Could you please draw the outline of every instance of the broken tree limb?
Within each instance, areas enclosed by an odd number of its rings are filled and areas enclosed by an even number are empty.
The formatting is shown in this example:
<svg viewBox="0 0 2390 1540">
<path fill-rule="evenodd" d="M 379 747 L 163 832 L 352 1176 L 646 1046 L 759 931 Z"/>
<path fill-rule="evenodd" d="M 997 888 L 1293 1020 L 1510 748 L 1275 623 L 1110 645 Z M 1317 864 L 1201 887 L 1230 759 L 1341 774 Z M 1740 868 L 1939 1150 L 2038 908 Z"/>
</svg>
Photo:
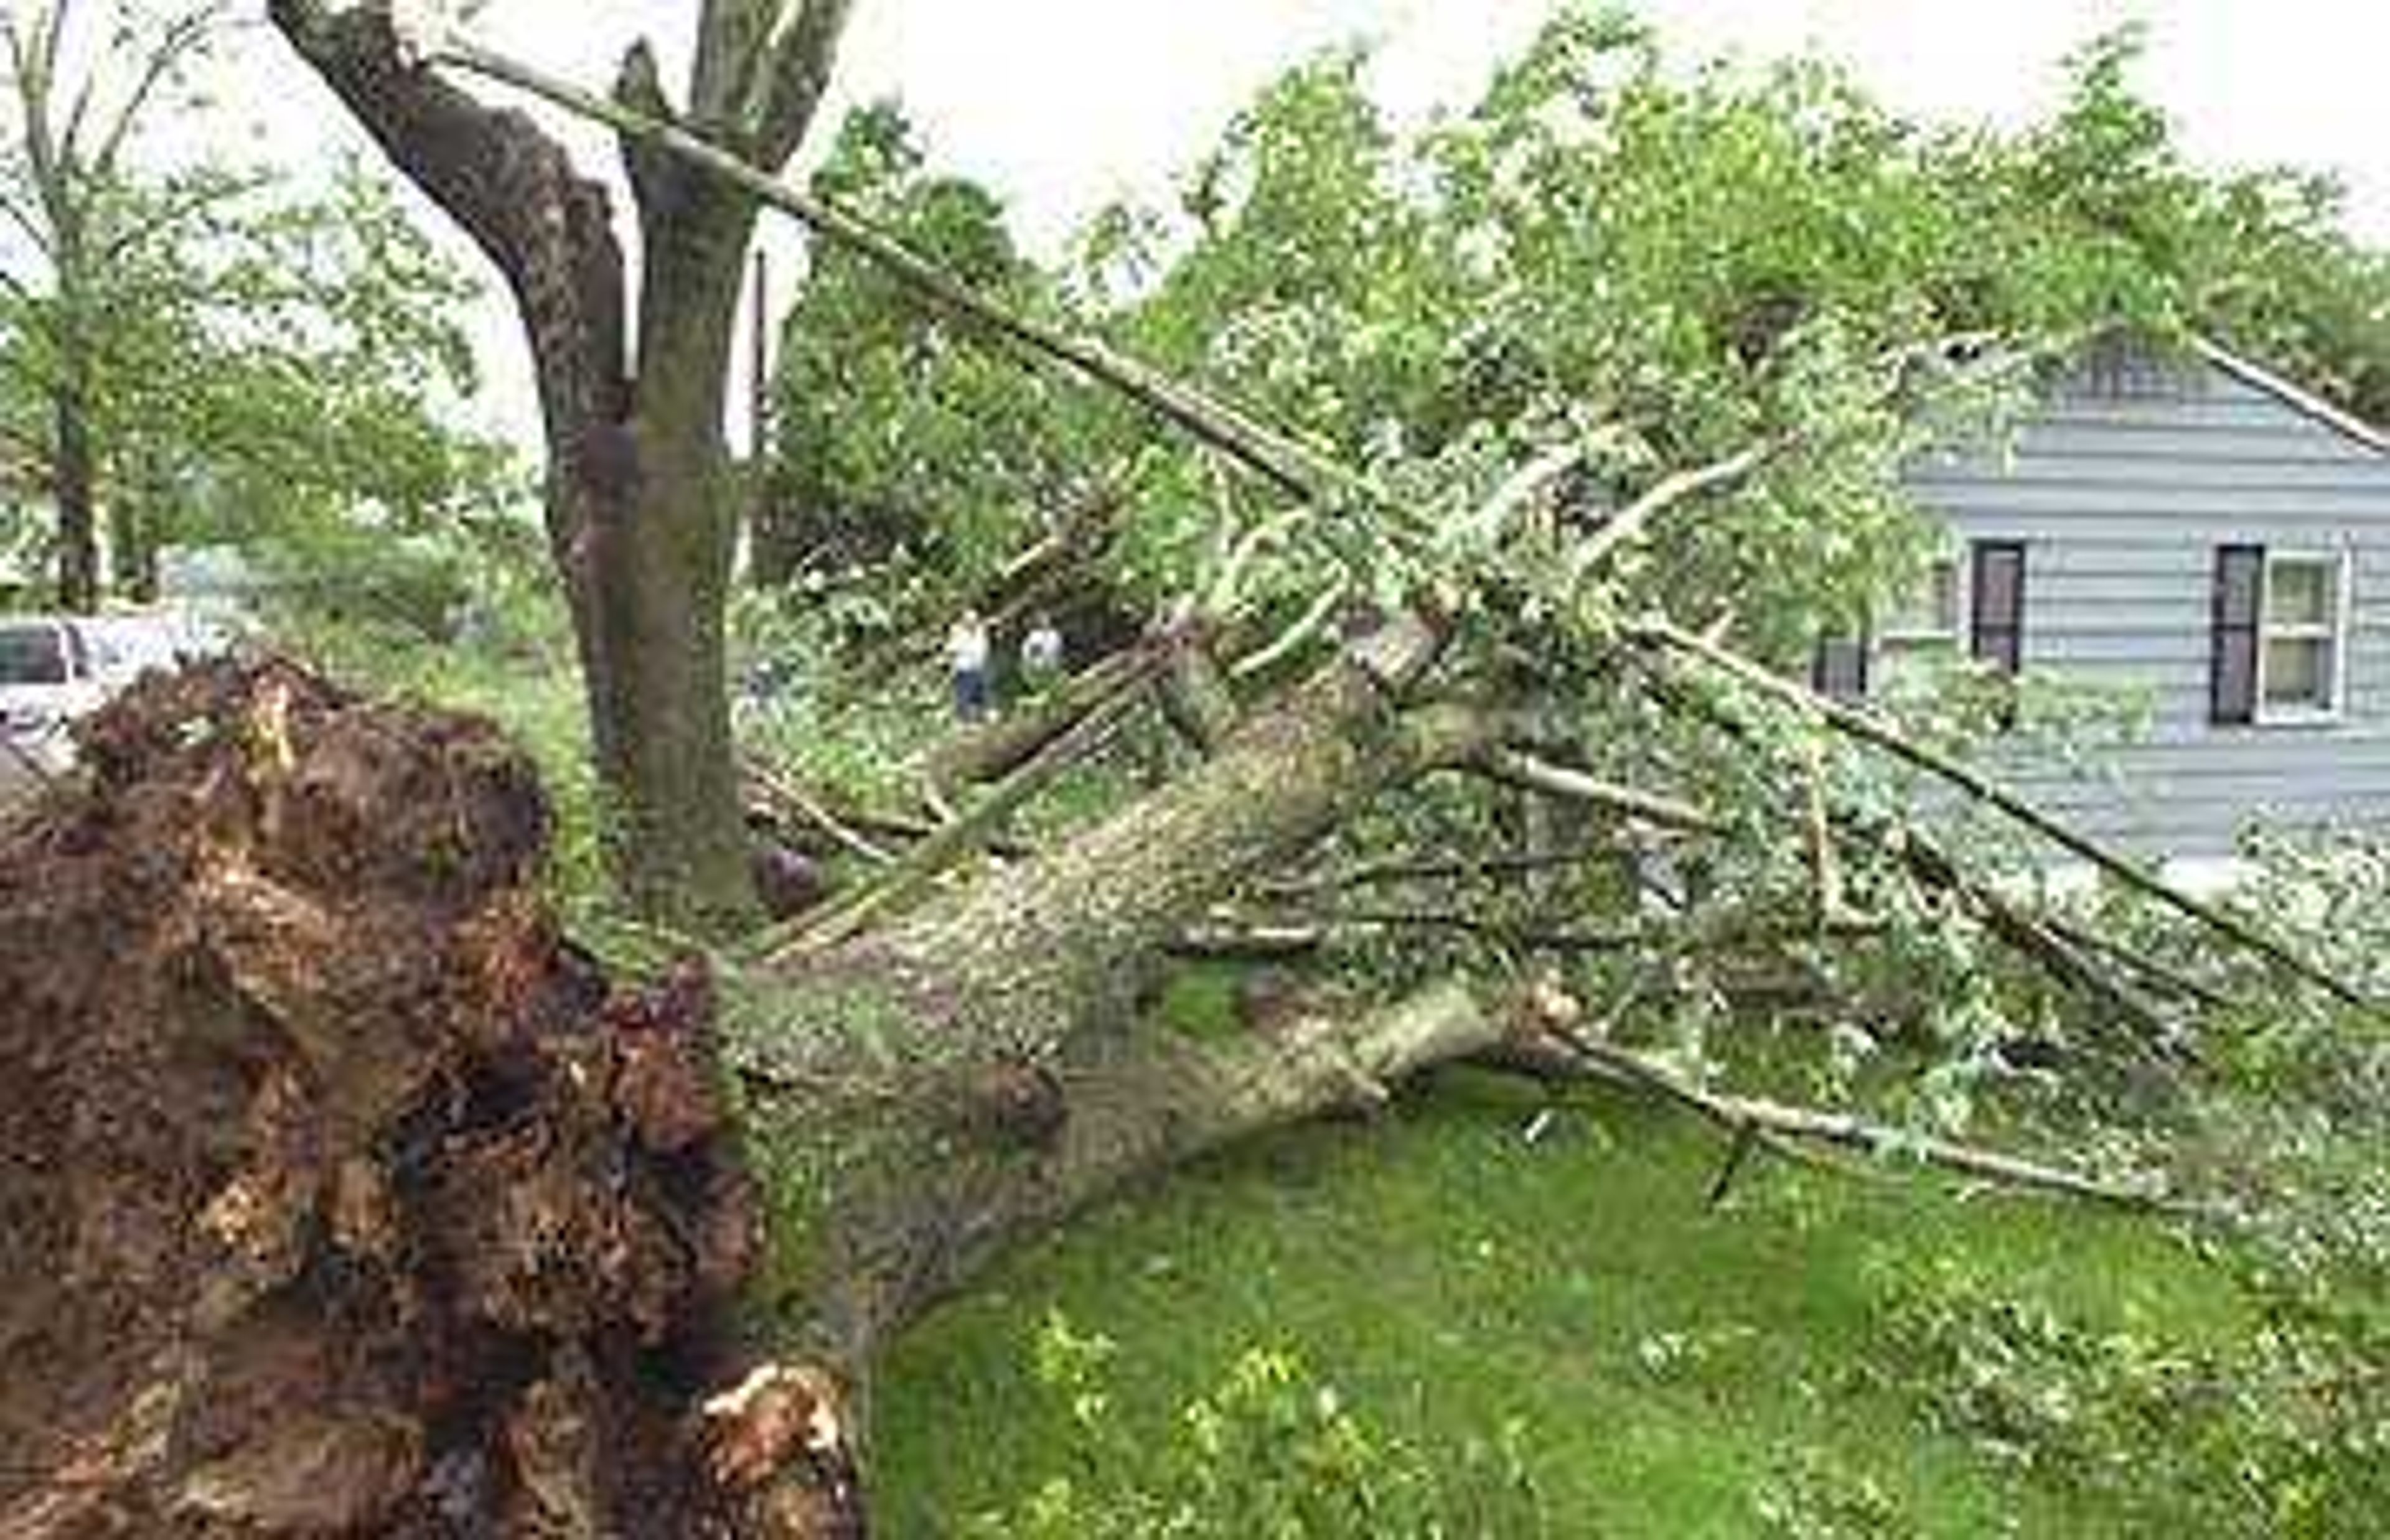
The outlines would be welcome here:
<svg viewBox="0 0 2390 1540">
<path fill-rule="evenodd" d="M 2164 1020 L 2147 1000 L 2091 959 L 2081 947 L 2040 916 L 2005 897 L 1990 885 L 1966 877 L 1952 858 L 1936 844 L 1913 829 L 1902 828 L 1896 834 L 1902 862 L 1919 880 L 1951 894 L 1975 913 L 1994 936 L 2057 980 L 2076 989 L 2136 1029 L 2124 1045 L 2138 1059 L 2175 1083 L 2178 1062 L 2192 1057 L 2184 1033 Z"/>
<path fill-rule="evenodd" d="M 1574 592 L 1593 571 L 1626 545 L 1643 538 L 1652 521 L 1680 503 L 1737 484 L 1758 470 L 1787 447 L 1782 440 L 1755 443 L 1734 455 L 1704 466 L 1676 471 L 1664 477 L 1625 508 L 1611 516 L 1568 554 L 1567 566 L 1570 591 Z"/>
<path fill-rule="evenodd" d="M 1352 591 L 1349 582 L 1341 577 L 1327 586 L 1307 608 L 1273 640 L 1234 662 L 1229 671 L 1232 678 L 1241 682 L 1265 673 L 1299 650 L 1322 631 Z"/>
<path fill-rule="evenodd" d="M 1207 613 L 1225 618 L 1235 615 L 1245 604 L 1244 573 L 1266 547 L 1288 538 L 1301 524 L 1301 510 L 1289 510 L 1259 522 L 1238 537 L 1206 591 L 1202 605 Z"/>
<path fill-rule="evenodd" d="M 2044 915 L 2040 919 L 2047 928 L 2082 951 L 2103 956 L 2156 985 L 2213 1009 L 2229 1009 L 2236 1004 L 2229 996 L 2185 972 L 2145 953 L 2053 915 Z"/>
<path fill-rule="evenodd" d="M 1707 1196 L 1708 1206 L 1714 1209 L 1721 1206 L 1730 1194 L 1733 1182 L 1759 1141 L 1760 1129 L 1756 1123 L 1745 1123 L 1735 1133 L 1728 1154 L 1714 1179 Z"/>
<path fill-rule="evenodd" d="M 798 922 L 793 934 L 780 933 L 763 942 L 761 955 L 767 963 L 782 963 L 800 951 L 819 951 L 856 935 L 874 918 L 919 892 L 932 879 L 982 842 L 1002 821 L 1064 771 L 1099 749 L 1139 700 L 1134 690 L 1124 688 L 1089 709 L 1060 735 L 1048 741 L 969 811 L 909 850 L 869 886 L 857 890 L 852 898 Z"/>
<path fill-rule="evenodd" d="M 842 208 L 790 186 L 709 140 L 461 38 L 439 40 L 427 58 L 510 85 L 577 115 L 606 124 L 629 141 L 665 149 L 871 262 L 919 299 L 957 320 L 1116 390 L 1193 437 L 1308 502 L 1330 504 L 1343 496 L 1386 503 L 1379 489 L 1318 451 L 1091 339 L 1072 335 L 988 302 L 869 222 Z"/>
<path fill-rule="evenodd" d="M 755 809 L 774 817 L 813 827 L 814 820 L 803 805 L 783 799 L 780 791 L 792 790 L 823 816 L 834 820 L 875 848 L 891 851 L 926 840 L 953 818 L 937 821 L 847 803 L 818 788 L 798 787 L 787 775 L 752 754 L 742 758 L 741 774 Z M 1014 860 L 1027 853 L 1027 847 L 1016 840 L 996 836 L 985 841 L 985 848 L 992 853 Z M 837 845 L 836 838 L 824 829 L 821 836 Z"/>
<path fill-rule="evenodd" d="M 889 849 L 874 841 L 829 809 L 790 778 L 750 758 L 743 769 L 749 782 L 774 808 L 787 811 L 847 852 L 875 864 L 887 865 L 898 858 Z"/>
<path fill-rule="evenodd" d="M 1267 898 L 1288 900 L 1314 897 L 1358 887 L 1383 886 L 1418 881 L 1481 879 L 1557 869 L 1619 858 L 1624 853 L 1622 846 L 1596 844 L 1546 852 L 1511 851 L 1473 856 L 1458 855 L 1444 859 L 1395 859 L 1365 863 L 1310 877 L 1258 883 L 1254 892 Z"/>
<path fill-rule="evenodd" d="M 1485 751 L 1471 766 L 1488 777 L 1517 788 L 1686 832 L 1712 834 L 1723 831 L 1723 823 L 1692 803 L 1604 780 L 1510 748 L 1496 746 Z"/>
<path fill-rule="evenodd" d="M 2149 1002 L 2092 961 L 2079 938 L 2063 935 L 2053 918 L 2006 898 L 1995 885 L 1969 877 L 1946 852 L 1912 826 L 1893 823 L 1874 815 L 1830 803 L 1816 753 L 1805 751 L 1793 768 L 1806 776 L 1810 794 L 1805 835 L 1831 860 L 1836 838 L 1892 851 L 1912 879 L 1966 906 L 1997 939 L 2035 966 L 2139 1029 L 2140 1035 L 2123 1044 L 2131 1055 L 2169 1078 L 2176 1072 L 2172 1060 L 2186 1057 L 2182 1034 L 2164 1020 Z M 1655 675 L 1653 687 L 1673 704 L 1701 715 L 1747 749 L 1759 749 L 1746 725 L 1714 700 L 1682 690 L 1673 679 Z M 1849 935 L 1879 925 L 1838 903 L 1837 911 L 1816 918 L 1818 935 Z M 1821 832 L 1816 819 L 1821 811 L 1828 825 Z"/>
<path fill-rule="evenodd" d="M 2122 1184 L 1992 1150 L 1875 1123 L 1855 1116 L 1711 1091 L 1646 1057 L 1554 1023 L 1546 1028 L 1588 1062 L 1630 1080 L 1721 1125 L 1741 1140 L 1752 1129 L 1761 1135 L 1834 1147 L 1877 1157 L 1901 1155 L 1954 1174 L 2003 1186 L 2040 1191 L 2129 1210 L 2190 1214 L 2201 1212 L 2152 1187 Z"/>
<path fill-rule="evenodd" d="M 1573 443 L 1547 449 L 1515 468 L 1482 505 L 1454 528 L 1453 537 L 1471 543 L 1494 544 L 1501 539 L 1509 525 L 1547 496 L 1554 487 L 1586 463 L 1585 446 Z"/>
<path fill-rule="evenodd" d="M 1182 930 L 1168 943 L 1172 954 L 1186 957 L 1261 959 L 1294 956 L 1385 939 L 1390 934 L 1443 930 L 1475 937 L 1517 952 L 1572 953 L 1610 953 L 1630 949 L 1646 939 L 1636 930 L 1575 930 L 1481 918 L 1446 911 L 1373 909 L 1309 916 L 1217 917 Z"/>
<path fill-rule="evenodd" d="M 1779 676 L 1761 664 L 1661 619 L 1652 619 L 1628 628 L 1631 638 L 1685 653 L 1741 684 L 1789 703 L 1846 737 L 1865 742 L 1934 776 L 2029 828 L 2135 892 L 2191 918 L 2289 973 L 2311 982 L 2347 1005 L 2371 1011 L 2380 1007 L 2360 990 L 2310 961 L 2253 924 L 2190 894 L 2046 814 L 1980 772 L 1909 738 L 1878 718 L 1826 698 L 1794 681 Z"/>
<path fill-rule="evenodd" d="M 931 751 L 925 775 L 943 797 L 951 798 L 962 787 L 997 780 L 1024 764 L 1090 713 L 1141 684 L 1157 666 L 1153 653 L 1146 647 L 1133 647 L 1103 658 L 1007 715 L 952 737 Z"/>
<path fill-rule="evenodd" d="M 1101 552 L 1116 533 L 1126 474 L 1115 467 L 1071 502 L 1040 538 L 1007 560 L 976 597 L 977 609 L 1000 615 L 1025 592 L 1032 592 L 1058 571 L 1065 571 Z"/>
<path fill-rule="evenodd" d="M 1844 913 L 1844 892 L 1835 843 L 1832 839 L 1824 788 L 1822 757 L 1814 738 L 1804 745 L 1804 838 L 1813 882 L 1813 919 L 1817 932 L 1821 938 L 1829 934 Z"/>
</svg>

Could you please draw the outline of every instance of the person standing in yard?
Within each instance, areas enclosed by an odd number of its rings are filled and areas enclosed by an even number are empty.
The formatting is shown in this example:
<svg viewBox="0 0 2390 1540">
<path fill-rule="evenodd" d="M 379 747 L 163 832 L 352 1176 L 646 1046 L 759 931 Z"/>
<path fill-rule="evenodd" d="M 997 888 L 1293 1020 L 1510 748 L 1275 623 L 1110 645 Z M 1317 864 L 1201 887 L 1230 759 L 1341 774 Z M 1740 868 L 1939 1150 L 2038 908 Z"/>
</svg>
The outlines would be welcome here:
<svg viewBox="0 0 2390 1540">
<path fill-rule="evenodd" d="M 991 645 L 986 624 L 975 609 L 966 607 L 948 632 L 946 646 L 957 717 L 965 724 L 975 724 L 988 717 L 992 704 L 989 674 Z"/>
<path fill-rule="evenodd" d="M 1041 692 L 1051 686 L 1060 675 L 1063 665 L 1063 639 L 1050 617 L 1041 614 L 1036 617 L 1022 639 L 1018 653 L 1019 669 L 1024 687 L 1032 693 Z"/>
</svg>

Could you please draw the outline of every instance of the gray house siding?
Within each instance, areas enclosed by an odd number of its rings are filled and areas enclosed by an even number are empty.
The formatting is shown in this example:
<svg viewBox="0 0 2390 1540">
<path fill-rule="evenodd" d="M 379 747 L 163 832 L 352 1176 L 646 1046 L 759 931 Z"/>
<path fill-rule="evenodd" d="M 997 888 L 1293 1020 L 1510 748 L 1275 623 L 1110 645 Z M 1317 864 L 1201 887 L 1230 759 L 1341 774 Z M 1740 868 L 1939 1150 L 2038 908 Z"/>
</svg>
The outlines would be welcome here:
<svg viewBox="0 0 2390 1540">
<path fill-rule="evenodd" d="M 2083 831 L 2151 855 L 2207 856 L 2228 853 L 2246 821 L 2295 828 L 2365 823 L 2390 829 L 2390 454 L 2377 439 L 2266 378 L 2205 361 L 2101 379 L 2083 370 L 2052 391 L 2008 452 L 1934 456 L 1910 468 L 1909 482 L 1921 504 L 1947 526 L 1959 551 L 1979 539 L 2024 542 L 2024 655 L 2027 670 L 2117 688 L 2145 705 L 2139 730 L 2082 757 L 2076 769 L 2012 747 L 1993 754 L 2005 778 Z M 2217 546 L 2236 544 L 2349 556 L 2341 711 L 2333 721 L 2224 727 L 2211 724 L 2212 589 Z"/>
</svg>

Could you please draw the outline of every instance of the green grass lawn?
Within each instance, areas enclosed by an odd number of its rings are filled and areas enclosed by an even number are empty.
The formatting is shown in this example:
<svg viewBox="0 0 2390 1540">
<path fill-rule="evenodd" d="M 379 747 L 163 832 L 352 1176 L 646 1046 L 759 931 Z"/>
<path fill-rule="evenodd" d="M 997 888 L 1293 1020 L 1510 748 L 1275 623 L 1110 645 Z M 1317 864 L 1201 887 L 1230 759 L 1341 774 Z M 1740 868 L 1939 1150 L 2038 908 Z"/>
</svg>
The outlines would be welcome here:
<svg viewBox="0 0 2390 1540">
<path fill-rule="evenodd" d="M 1710 1129 L 1618 1095 L 1581 1092 L 1530 1140 L 1539 1093 L 1473 1074 L 1450 1074 L 1378 1123 L 1295 1129 L 1124 1198 L 1013 1263 L 907 1338 L 880 1380 L 876 1438 L 891 1534 L 937 1536 L 963 1514 L 1005 1507 L 1063 1466 L 1068 1425 L 1031 1370 L 1031 1343 L 1050 1311 L 1115 1341 L 1116 1414 L 1140 1441 L 1165 1436 L 1171 1410 L 1207 1387 L 1247 1347 L 1290 1346 L 1379 1430 L 1433 1452 L 1523 1418 L 1555 1534 L 1632 1537 L 1766 1534 L 1758 1495 L 1796 1469 L 1831 1471 L 1831 1485 L 1873 1482 L 1893 1527 L 1855 1533 L 2101 1534 L 2127 1527 L 2114 1516 L 1930 1426 L 1878 1319 L 1894 1277 L 1960 1259 L 2006 1291 L 2112 1330 L 2130 1327 L 2191 1341 L 2240 1328 L 2234 1293 L 2153 1223 L 2025 1199 L 1965 1193 L 1935 1183 L 1847 1178 L 1754 1161 L 1724 1208 L 1704 1204 L 1723 1143 Z"/>
</svg>

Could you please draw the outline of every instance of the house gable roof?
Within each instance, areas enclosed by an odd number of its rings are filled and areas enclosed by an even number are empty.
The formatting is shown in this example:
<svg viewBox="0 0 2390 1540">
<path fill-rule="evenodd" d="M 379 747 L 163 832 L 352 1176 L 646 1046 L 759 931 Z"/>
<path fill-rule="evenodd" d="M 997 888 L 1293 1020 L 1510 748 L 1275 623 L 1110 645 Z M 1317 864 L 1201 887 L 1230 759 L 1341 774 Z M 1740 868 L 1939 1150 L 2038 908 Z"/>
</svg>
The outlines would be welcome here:
<svg viewBox="0 0 2390 1540">
<path fill-rule="evenodd" d="M 2191 348 L 2197 357 L 2238 380 L 2271 397 L 2303 416 L 2379 455 L 2390 456 L 2390 432 L 2371 425 L 2267 368 L 2204 338 L 2192 340 Z"/>
</svg>

